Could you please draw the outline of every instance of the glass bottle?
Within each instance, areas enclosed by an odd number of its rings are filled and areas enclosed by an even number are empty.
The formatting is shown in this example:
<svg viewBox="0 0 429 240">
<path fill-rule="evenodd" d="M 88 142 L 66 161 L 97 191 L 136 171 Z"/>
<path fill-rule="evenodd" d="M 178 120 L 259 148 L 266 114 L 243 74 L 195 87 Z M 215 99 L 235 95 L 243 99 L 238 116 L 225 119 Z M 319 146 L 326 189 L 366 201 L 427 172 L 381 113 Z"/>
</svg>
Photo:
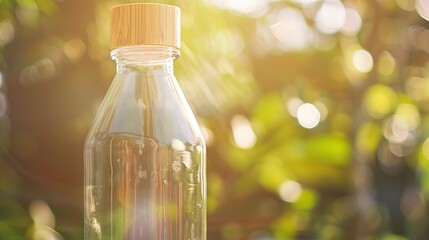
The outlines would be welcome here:
<svg viewBox="0 0 429 240">
<path fill-rule="evenodd" d="M 173 60 L 179 56 L 180 38 L 180 8 L 161 4 L 128 4 L 118 6 L 112 9 L 111 35 L 111 55 L 117 65 L 117 73 L 97 114 L 86 139 L 84 152 L 85 184 L 85 240 L 101 239 L 106 240 L 206 240 L 206 169 L 205 144 L 195 118 L 175 78 L 173 70 Z"/>
</svg>

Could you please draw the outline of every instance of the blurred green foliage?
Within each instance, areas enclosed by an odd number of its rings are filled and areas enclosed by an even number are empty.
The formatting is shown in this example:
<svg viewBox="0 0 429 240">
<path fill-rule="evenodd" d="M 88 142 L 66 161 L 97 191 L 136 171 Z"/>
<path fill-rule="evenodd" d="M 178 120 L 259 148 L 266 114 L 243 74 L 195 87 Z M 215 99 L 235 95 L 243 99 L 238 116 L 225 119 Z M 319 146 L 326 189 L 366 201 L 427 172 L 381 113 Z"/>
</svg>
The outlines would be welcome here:
<svg viewBox="0 0 429 240">
<path fill-rule="evenodd" d="M 297 0 L 287 1 L 249 0 L 214 0 L 180 1 L 156 1 L 176 5 L 182 8 L 182 55 L 176 62 L 177 77 L 199 119 L 208 147 L 208 169 L 209 239 L 427 239 L 429 184 L 429 58 L 429 3 L 424 0 Z M 114 63 L 108 58 L 109 8 L 113 5 L 132 1 L 106 1 L 2 0 L 0 4 L 0 239 L 82 239 L 82 141 L 114 73 Z"/>
</svg>

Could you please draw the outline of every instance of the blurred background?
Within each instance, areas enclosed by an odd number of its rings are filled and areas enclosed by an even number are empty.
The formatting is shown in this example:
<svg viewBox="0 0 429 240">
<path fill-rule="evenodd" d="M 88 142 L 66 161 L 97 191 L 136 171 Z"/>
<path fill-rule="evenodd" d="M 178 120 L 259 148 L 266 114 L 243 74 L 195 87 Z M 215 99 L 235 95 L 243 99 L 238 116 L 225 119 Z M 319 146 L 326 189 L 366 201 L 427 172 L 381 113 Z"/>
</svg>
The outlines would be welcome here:
<svg viewBox="0 0 429 240">
<path fill-rule="evenodd" d="M 208 238 L 212 240 L 337 239 L 376 239 L 391 240 L 429 238 L 429 0 L 178 0 L 173 1 L 150 1 L 178 5 L 182 10 L 182 43 L 181 56 L 176 62 L 176 75 L 198 119 L 208 146 Z M 85 136 L 115 72 L 115 66 L 109 55 L 109 24 L 110 6 L 132 1 L 96 0 L 0 0 L 0 239 L 11 240 L 83 239 L 83 164 L 82 153 Z"/>
</svg>

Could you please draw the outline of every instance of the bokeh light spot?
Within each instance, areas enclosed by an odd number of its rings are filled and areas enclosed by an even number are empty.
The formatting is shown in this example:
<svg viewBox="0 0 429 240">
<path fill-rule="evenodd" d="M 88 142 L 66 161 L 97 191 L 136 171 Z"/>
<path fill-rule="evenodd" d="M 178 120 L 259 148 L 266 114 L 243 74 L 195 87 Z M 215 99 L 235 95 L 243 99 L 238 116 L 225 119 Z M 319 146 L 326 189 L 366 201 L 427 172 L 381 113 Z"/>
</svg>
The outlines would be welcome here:
<svg viewBox="0 0 429 240">
<path fill-rule="evenodd" d="M 388 147 L 389 147 L 389 149 L 395 156 L 399 157 L 403 157 L 410 153 L 411 148 L 408 147 L 410 146 L 405 146 L 402 144 L 400 144 L 390 143 Z"/>
<path fill-rule="evenodd" d="M 374 85 L 368 89 L 364 97 L 364 105 L 367 112 L 371 117 L 378 119 L 385 117 L 389 113 L 393 110 L 395 106 L 397 101 L 397 97 L 395 92 L 389 87 L 381 84 L 376 84 L 378 85 Z"/>
<path fill-rule="evenodd" d="M 428 99 L 429 97 L 429 79 L 425 78 L 415 77 L 410 77 L 407 81 L 406 80 L 405 89 L 408 95 L 413 99 L 417 101 L 424 101 Z"/>
<path fill-rule="evenodd" d="M 341 1 L 335 0 L 326 0 L 322 5 L 317 13 L 315 18 L 316 24 L 317 29 L 321 32 L 327 34 L 331 34 L 335 33 L 341 29 L 346 19 L 346 10 L 344 6 Z"/>
<path fill-rule="evenodd" d="M 309 129 L 316 127 L 319 124 L 321 115 L 320 114 L 319 110 L 317 109 L 315 105 L 308 103 L 303 103 L 297 110 L 297 116 L 299 124 L 303 127 Z"/>
<path fill-rule="evenodd" d="M 15 13 L 18 20 L 22 25 L 30 27 L 35 27 L 38 22 L 39 14 L 39 10 L 37 4 L 34 0 L 31 0 L 27 1 L 19 1 L 17 6 L 15 10 Z"/>
<path fill-rule="evenodd" d="M 53 77 L 56 72 L 56 67 L 54 62 L 49 58 L 43 58 L 41 59 L 35 63 L 35 65 L 38 69 L 41 79 L 39 80 L 45 80 L 50 78 Z"/>
<path fill-rule="evenodd" d="M 416 3 L 416 9 L 419 15 L 424 19 L 428 21 L 429 21 L 429 1 L 425 0 L 417 0 Z"/>
<path fill-rule="evenodd" d="M 232 127 L 234 140 L 237 145 L 241 148 L 246 149 L 252 148 L 255 145 L 257 138 L 253 130 L 249 121 L 246 117 L 239 115 L 235 115 L 232 119 L 231 123 Z"/>
<path fill-rule="evenodd" d="M 402 143 L 406 141 L 409 135 L 409 133 L 407 129 L 407 124 L 405 120 L 402 116 L 400 116 L 396 115 L 392 117 L 388 119 L 387 119 L 383 125 L 383 134 L 390 142 L 395 143 Z"/>
<path fill-rule="evenodd" d="M 410 41 L 414 48 L 424 50 L 425 52 L 429 52 L 428 40 L 429 38 L 429 30 L 428 30 L 422 26 L 418 25 L 413 25 L 408 28 L 408 33 Z"/>
<path fill-rule="evenodd" d="M 65 55 L 67 56 L 70 61 L 74 62 L 80 59 L 84 54 L 86 50 L 86 46 L 84 42 L 80 39 L 72 39 L 64 44 L 64 47 L 63 47 Z"/>
<path fill-rule="evenodd" d="M 378 69 L 377 67 L 379 73 L 384 76 L 389 76 L 393 74 L 395 70 L 396 66 L 396 62 L 395 59 L 389 52 L 385 51 L 379 56 L 378 67 Z"/>
<path fill-rule="evenodd" d="M 271 30 L 276 39 L 278 40 L 282 48 L 289 49 L 301 49 L 307 47 L 312 42 L 313 38 L 312 32 L 306 23 L 304 17 L 300 11 L 290 8 L 286 8 L 280 12 L 279 17 L 279 21 L 272 25 L 271 26 Z"/>
<path fill-rule="evenodd" d="M 401 104 L 397 109 L 394 115 L 388 119 L 383 123 L 383 134 L 388 141 L 392 143 L 405 143 L 414 140 L 416 136 L 415 130 L 419 125 L 421 120 L 420 115 L 417 108 L 413 105 L 409 104 Z"/>
<path fill-rule="evenodd" d="M 354 51 L 352 58 L 353 65 L 357 70 L 361 72 L 366 73 L 371 71 L 373 67 L 373 59 L 371 55 L 368 51 L 361 49 Z"/>
<path fill-rule="evenodd" d="M 3 46 L 9 43 L 14 39 L 15 35 L 15 31 L 14 27 L 12 23 L 9 19 L 6 19 L 1 22 L 0 23 L 0 46 Z"/>
<path fill-rule="evenodd" d="M 397 115 L 402 116 L 405 120 L 407 125 L 407 129 L 410 131 L 416 130 L 419 125 L 420 125 L 421 121 L 420 115 L 419 111 L 415 105 L 411 104 L 401 104 L 397 107 L 396 114 Z"/>
<path fill-rule="evenodd" d="M 287 107 L 288 111 L 291 115 L 292 116 L 296 118 L 297 116 L 297 111 L 300 105 L 301 106 L 304 102 L 302 100 L 296 97 L 294 97 L 290 99 L 289 100 L 287 103 Z"/>
<path fill-rule="evenodd" d="M 19 78 L 19 82 L 24 86 L 30 86 L 34 84 L 39 83 L 42 81 L 48 80 L 52 78 L 57 72 L 57 67 L 53 61 L 49 58 L 45 57 L 37 61 L 33 64 L 23 69 L 21 73 Z"/>
<path fill-rule="evenodd" d="M 290 180 L 288 180 L 283 183 L 282 184 L 279 189 L 279 194 L 282 200 L 283 200 L 290 203 L 297 201 L 301 196 L 302 192 L 302 188 L 300 184 L 297 182 Z"/>
<path fill-rule="evenodd" d="M 362 19 L 359 13 L 356 9 L 352 8 L 346 8 L 346 17 L 343 25 L 341 29 L 342 33 L 346 34 L 347 35 L 355 35 L 360 31 L 362 24 Z"/>
</svg>

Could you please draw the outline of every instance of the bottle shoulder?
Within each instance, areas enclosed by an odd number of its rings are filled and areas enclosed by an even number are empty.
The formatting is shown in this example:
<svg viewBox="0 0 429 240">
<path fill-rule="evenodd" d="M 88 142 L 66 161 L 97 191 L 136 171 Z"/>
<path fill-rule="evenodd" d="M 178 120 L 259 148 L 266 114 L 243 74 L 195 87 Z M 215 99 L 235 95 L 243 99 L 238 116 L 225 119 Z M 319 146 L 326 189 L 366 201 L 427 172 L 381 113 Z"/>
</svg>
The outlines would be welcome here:
<svg viewBox="0 0 429 240">
<path fill-rule="evenodd" d="M 130 134 L 153 139 L 162 144 L 170 144 L 174 139 L 193 144 L 199 144 L 204 142 L 198 125 L 195 117 L 191 110 L 189 105 L 176 81 L 174 75 L 158 73 L 154 74 L 117 74 L 95 118 L 94 123 L 89 132 L 87 138 L 87 142 L 99 137 L 104 134 L 114 134 L 123 135 Z"/>
</svg>

